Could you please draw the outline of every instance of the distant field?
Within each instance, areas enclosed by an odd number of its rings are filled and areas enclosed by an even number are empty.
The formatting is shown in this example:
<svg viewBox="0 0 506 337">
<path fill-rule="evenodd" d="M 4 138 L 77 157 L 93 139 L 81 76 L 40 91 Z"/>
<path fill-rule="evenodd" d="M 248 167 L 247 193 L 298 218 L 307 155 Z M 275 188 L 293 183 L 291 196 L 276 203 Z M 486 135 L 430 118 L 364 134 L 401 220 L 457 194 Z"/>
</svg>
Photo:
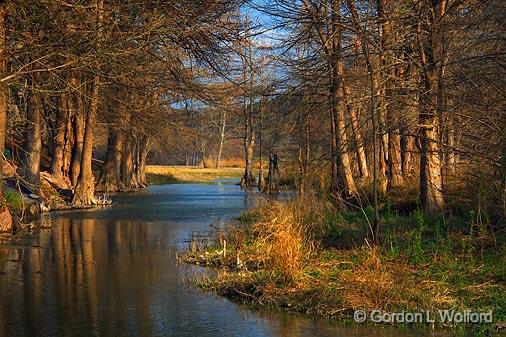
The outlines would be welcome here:
<svg viewBox="0 0 506 337">
<path fill-rule="evenodd" d="M 170 166 L 148 165 L 146 169 L 148 183 L 156 184 L 157 183 L 197 182 L 209 182 L 216 179 L 223 178 L 241 178 L 244 172 L 244 168 L 230 167 L 226 167 L 217 169 L 211 168 L 201 168 L 190 166 Z"/>
</svg>

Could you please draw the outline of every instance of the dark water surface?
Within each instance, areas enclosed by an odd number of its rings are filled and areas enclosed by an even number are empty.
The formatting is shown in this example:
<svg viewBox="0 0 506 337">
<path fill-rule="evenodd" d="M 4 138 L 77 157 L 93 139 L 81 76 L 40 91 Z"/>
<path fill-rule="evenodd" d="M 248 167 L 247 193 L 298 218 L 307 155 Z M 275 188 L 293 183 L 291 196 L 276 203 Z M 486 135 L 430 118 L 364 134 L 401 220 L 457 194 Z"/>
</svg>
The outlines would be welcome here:
<svg viewBox="0 0 506 337">
<path fill-rule="evenodd" d="M 184 184 L 153 186 L 135 193 L 114 197 L 114 206 L 98 210 L 52 213 L 53 226 L 26 240 L 26 245 L 0 248 L 0 336 L 271 336 L 419 336 L 436 334 L 378 328 L 356 327 L 343 327 L 297 315 L 268 311 L 253 311 L 222 298 L 196 289 L 187 283 L 187 279 L 206 273 L 205 269 L 176 263 L 176 251 L 184 247 L 184 242 L 192 231 L 207 231 L 211 222 L 218 226 L 228 218 L 255 204 L 257 193 L 242 192 L 236 185 L 224 183 L 211 185 L 195 184 Z"/>
</svg>

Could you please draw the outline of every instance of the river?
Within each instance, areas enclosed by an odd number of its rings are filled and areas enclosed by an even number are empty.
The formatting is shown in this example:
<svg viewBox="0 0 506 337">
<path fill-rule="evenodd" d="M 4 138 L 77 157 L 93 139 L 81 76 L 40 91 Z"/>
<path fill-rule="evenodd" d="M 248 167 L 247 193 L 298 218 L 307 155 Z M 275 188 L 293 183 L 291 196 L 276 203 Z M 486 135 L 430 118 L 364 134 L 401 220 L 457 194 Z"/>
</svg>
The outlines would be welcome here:
<svg viewBox="0 0 506 337">
<path fill-rule="evenodd" d="M 100 209 L 51 213 L 52 227 L 27 238 L 22 245 L 0 247 L 0 336 L 254 336 L 397 336 L 446 335 L 442 333 L 424 333 L 379 327 L 342 326 L 304 316 L 267 310 L 253 311 L 242 305 L 235 304 L 226 299 L 193 287 L 189 279 L 205 276 L 208 271 L 204 268 L 176 263 L 176 252 L 186 246 L 185 241 L 193 231 L 208 231 L 211 224 L 218 227 L 227 219 L 255 205 L 257 193 L 242 191 L 228 180 L 217 184 L 182 184 L 153 186 L 138 192 L 115 196 L 113 206 Z"/>
</svg>

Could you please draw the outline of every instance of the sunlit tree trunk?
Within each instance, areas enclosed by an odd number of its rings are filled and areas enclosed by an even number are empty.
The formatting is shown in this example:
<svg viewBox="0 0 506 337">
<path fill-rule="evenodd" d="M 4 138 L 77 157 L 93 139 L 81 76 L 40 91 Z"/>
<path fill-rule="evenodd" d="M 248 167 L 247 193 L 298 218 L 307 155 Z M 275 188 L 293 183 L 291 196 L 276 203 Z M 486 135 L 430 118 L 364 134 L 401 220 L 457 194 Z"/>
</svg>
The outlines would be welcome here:
<svg viewBox="0 0 506 337">
<path fill-rule="evenodd" d="M 70 179 L 71 183 L 74 188 L 76 187 L 81 168 L 81 163 L 83 150 L 83 146 L 85 130 L 85 119 L 84 121 L 85 111 L 84 96 L 78 94 L 75 98 L 75 106 L 73 122 L 73 146 L 71 162 L 70 169 Z"/>
<path fill-rule="evenodd" d="M 61 187 L 65 187 L 66 184 L 63 177 L 63 162 L 65 146 L 65 137 L 67 122 L 67 118 L 68 96 L 64 95 L 59 98 L 59 106 L 56 112 L 56 117 L 54 134 L 52 154 L 50 166 L 50 172 L 53 178 L 58 181 Z"/>
<path fill-rule="evenodd" d="M 118 175 L 116 156 L 119 150 L 121 157 L 121 149 L 118 134 L 120 131 L 116 130 L 112 127 L 109 128 L 107 151 L 106 155 L 97 184 L 97 188 L 95 189 L 105 192 L 109 192 L 118 191 L 120 188 L 119 180 L 121 175 Z"/>
<path fill-rule="evenodd" d="M 12 220 L 9 209 L 3 204 L 3 173 L 2 173 L 4 162 L 4 154 L 6 130 L 8 104 L 9 88 L 5 83 L 0 81 L 0 232 L 7 232 L 12 230 Z M 6 31 L 5 27 L 6 5 L 6 1 L 0 1 L 0 78 L 2 78 L 6 75 L 7 69 L 7 65 L 5 52 L 6 44 Z"/>
<path fill-rule="evenodd" d="M 141 187 L 145 187 L 147 186 L 146 177 L 146 173 L 147 157 L 149 153 L 151 145 L 150 141 L 149 136 L 146 135 L 142 137 L 140 145 L 139 154 L 138 178 L 139 183 Z"/>
<path fill-rule="evenodd" d="M 245 162 L 245 171 L 240 183 L 242 188 L 250 188 L 256 185 L 256 179 L 253 173 L 253 160 L 255 140 L 255 133 L 253 129 L 253 94 L 252 90 L 253 82 L 253 75 L 251 55 L 252 51 L 250 45 L 245 52 L 249 54 L 243 56 L 243 79 L 246 80 L 247 78 L 248 63 L 249 63 L 250 79 L 250 87 L 248 97 L 248 105 L 247 102 L 246 95 L 244 95 L 243 109 L 244 121 L 244 140 Z"/>
<path fill-rule="evenodd" d="M 420 112 L 419 116 L 421 149 L 420 168 L 420 199 L 425 213 L 431 214 L 440 212 L 444 206 L 440 133 L 440 123 L 441 105 L 439 92 L 440 88 L 439 83 L 442 79 L 444 55 L 442 21 L 446 11 L 446 0 L 439 1 L 422 1 L 419 10 L 424 13 L 426 20 L 422 23 L 422 17 L 417 26 L 417 36 L 419 40 L 419 50 L 422 69 L 422 92 L 420 96 Z"/>
<path fill-rule="evenodd" d="M 395 58 L 394 47 L 395 49 L 395 39 L 391 17 L 395 9 L 390 0 L 378 0 L 378 13 L 381 30 L 381 63 L 384 69 L 382 73 L 383 77 L 380 101 L 382 102 L 382 112 L 386 117 L 386 122 L 388 132 L 387 145 L 383 139 L 383 149 L 388 149 L 385 153 L 388 160 L 388 188 L 395 188 L 403 185 L 404 181 L 402 174 L 402 164 L 401 153 L 400 132 L 397 113 L 396 109 L 398 106 L 395 93 L 395 83 L 398 77 L 396 73 Z"/>
<path fill-rule="evenodd" d="M 369 178 L 369 173 L 363 140 L 359 125 L 358 117 L 357 112 L 350 98 L 351 94 L 350 88 L 346 81 L 343 82 L 344 98 L 346 104 L 352 130 L 352 132 L 356 146 L 356 151 L 359 170 L 360 176 L 364 179 Z"/>
<path fill-rule="evenodd" d="M 90 106 L 85 121 L 85 128 L 82 151 L 80 170 L 72 203 L 78 206 L 88 206 L 96 204 L 96 200 L 94 196 L 95 181 L 92 169 L 94 130 L 99 101 L 99 78 L 95 75 L 92 86 L 90 101 Z"/>
<path fill-rule="evenodd" d="M 90 99 L 90 105 L 86 119 L 86 124 L 84 137 L 82 158 L 81 163 L 81 167 L 72 203 L 75 205 L 83 205 L 87 206 L 97 204 L 94 195 L 95 182 L 92 167 L 94 134 L 94 130 L 99 102 L 99 92 L 100 80 L 97 74 L 94 74 L 92 84 Z M 97 29 L 95 46 L 97 50 L 101 47 L 100 42 L 102 35 L 104 15 L 104 0 L 96 0 L 94 2 L 97 15 Z"/>
<path fill-rule="evenodd" d="M 332 27 L 332 49 L 330 62 L 332 71 L 331 80 L 331 101 L 333 112 L 335 132 L 335 143 L 337 171 L 338 186 L 343 189 L 347 195 L 352 195 L 356 194 L 356 189 L 352 173 L 348 149 L 345 115 L 345 98 L 343 85 L 344 69 L 344 62 L 341 44 L 342 35 L 340 9 L 340 1 L 332 1 L 332 7 L 331 21 Z"/>
<path fill-rule="evenodd" d="M 21 162 L 21 176 L 25 183 L 27 183 L 35 194 L 40 194 L 40 160 L 42 147 L 41 130 L 41 122 L 44 104 L 43 99 L 33 86 L 27 91 L 27 101 L 26 122 L 24 134 L 24 139 L 22 147 Z"/>
<path fill-rule="evenodd" d="M 219 145 L 218 152 L 216 157 L 215 168 L 219 169 L 221 160 L 224 145 L 225 141 L 225 137 L 227 112 L 224 110 L 222 113 L 221 118 L 221 122 L 219 132 Z"/>
<path fill-rule="evenodd" d="M 136 148 L 134 136 L 130 134 L 126 134 L 124 139 L 122 156 L 121 170 L 121 174 L 124 188 L 128 190 L 132 190 L 138 188 L 137 176 L 135 170 L 136 170 L 135 165 Z"/>
</svg>

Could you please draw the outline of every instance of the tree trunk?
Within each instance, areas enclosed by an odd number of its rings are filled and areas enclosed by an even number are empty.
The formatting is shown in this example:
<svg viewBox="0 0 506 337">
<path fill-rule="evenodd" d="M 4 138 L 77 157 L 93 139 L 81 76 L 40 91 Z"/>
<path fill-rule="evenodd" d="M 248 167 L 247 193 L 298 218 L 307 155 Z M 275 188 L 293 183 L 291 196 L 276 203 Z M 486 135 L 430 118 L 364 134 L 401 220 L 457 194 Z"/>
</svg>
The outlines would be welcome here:
<svg viewBox="0 0 506 337">
<path fill-rule="evenodd" d="M 11 232 L 13 227 L 11 215 L 9 209 L 4 205 L 3 186 L 3 174 L 4 154 L 6 130 L 8 103 L 9 89 L 6 83 L 0 81 L 0 232 Z M 5 53 L 6 43 L 6 31 L 5 26 L 6 6 L 6 2 L 2 1 L 0 4 L 0 78 L 2 78 L 6 75 L 7 69 L 7 62 Z"/>
<path fill-rule="evenodd" d="M 222 118 L 220 128 L 219 143 L 219 147 L 218 152 L 216 158 L 215 167 L 217 170 L 220 166 L 220 163 L 224 145 L 225 140 L 226 122 L 227 115 L 225 111 L 222 114 Z"/>
<path fill-rule="evenodd" d="M 151 143 L 150 145 L 149 135 L 148 137 L 147 135 L 142 137 L 140 144 L 139 153 L 138 176 L 138 180 L 141 187 L 145 187 L 147 186 L 146 177 L 146 171 L 147 157 L 150 149 Z"/>
<path fill-rule="evenodd" d="M 119 184 L 120 175 L 118 175 L 118 170 L 116 165 L 118 164 L 117 160 L 118 152 L 121 159 L 121 149 L 122 151 L 119 134 L 121 131 L 113 129 L 113 127 L 110 127 L 109 130 L 107 151 L 105 160 L 103 164 L 99 178 L 97 184 L 96 189 L 105 192 L 114 192 L 120 190 L 120 182 Z"/>
<path fill-rule="evenodd" d="M 245 92 L 243 105 L 244 125 L 244 139 L 245 161 L 245 171 L 240 183 L 242 188 L 250 188 L 256 185 L 256 179 L 253 173 L 253 159 L 255 140 L 255 133 L 253 129 L 253 80 L 252 49 L 250 44 L 245 52 L 243 59 L 243 79 L 246 83 L 248 66 L 248 62 L 249 60 L 250 82 L 250 86 L 248 96 L 249 107 L 246 103 L 246 94 Z"/>
<path fill-rule="evenodd" d="M 81 205 L 88 206 L 97 204 L 94 194 L 95 183 L 92 169 L 94 130 L 99 102 L 99 92 L 100 80 L 96 72 L 93 77 L 90 100 L 90 105 L 86 120 L 86 125 L 83 144 L 83 150 L 80 171 L 72 203 L 75 205 Z M 104 0 L 94 0 L 97 17 L 96 34 L 96 39 L 95 46 L 96 50 L 100 50 L 103 30 L 104 10 Z"/>
<path fill-rule="evenodd" d="M 67 122 L 67 116 L 68 96 L 64 95 L 59 98 L 60 103 L 56 113 L 56 118 L 54 134 L 52 154 L 50 166 L 50 173 L 55 180 L 58 181 L 62 188 L 67 188 L 66 184 L 63 178 L 63 161 L 65 145 L 65 137 Z"/>
<path fill-rule="evenodd" d="M 68 186 L 72 186 L 72 183 L 70 179 L 70 174 L 72 162 L 73 149 L 74 145 L 74 135 L 73 120 L 75 113 L 74 104 L 74 99 L 73 95 L 69 95 L 67 103 L 66 120 L 64 140 L 64 147 L 62 163 L 62 173 L 66 182 Z"/>
<path fill-rule="evenodd" d="M 342 78 L 344 67 L 344 63 L 340 62 L 339 67 L 339 75 L 338 99 L 338 104 L 336 112 L 337 122 L 336 120 L 337 128 L 337 158 L 338 162 L 339 178 L 349 196 L 355 195 L 357 191 L 355 186 L 348 149 L 348 145 L 346 129 L 345 114 L 345 105 L 342 87 Z"/>
<path fill-rule="evenodd" d="M 344 60 L 342 54 L 342 30 L 338 22 L 340 17 L 340 10 L 337 6 L 336 0 L 332 21 L 333 27 L 333 42 L 332 65 L 335 70 L 333 71 L 334 83 L 332 90 L 335 90 L 333 94 L 335 108 L 336 142 L 335 141 L 337 154 L 336 156 L 339 182 L 344 189 L 347 196 L 355 195 L 357 191 L 355 185 L 352 172 L 348 149 L 348 145 L 346 129 L 345 112 L 344 75 Z"/>
<path fill-rule="evenodd" d="M 420 110 L 419 119 L 421 140 L 420 177 L 420 195 L 421 203 L 425 213 L 433 214 L 441 211 L 444 206 L 441 153 L 440 136 L 440 117 L 442 113 L 441 108 L 440 83 L 442 79 L 444 55 L 442 22 L 446 9 L 446 0 L 423 3 L 424 8 L 419 8 L 426 11 L 431 19 L 428 23 L 419 21 L 418 26 L 419 51 L 422 68 L 422 85 L 420 98 Z M 422 36 L 428 32 L 428 37 Z"/>
<path fill-rule="evenodd" d="M 270 152 L 269 161 L 269 168 L 266 188 L 269 194 L 274 194 L 279 192 L 279 183 L 280 179 L 279 166 L 278 157 L 276 153 Z"/>
<path fill-rule="evenodd" d="M 357 112 L 350 99 L 351 91 L 346 81 L 343 81 L 344 100 L 345 100 L 349 117 L 353 135 L 356 147 L 357 158 L 360 176 L 364 179 L 369 178 L 369 173 L 363 141 L 361 132 L 359 126 Z"/>
<path fill-rule="evenodd" d="M 85 113 L 84 108 L 84 97 L 76 97 L 78 105 L 75 111 L 73 128 L 74 132 L 74 145 L 72 155 L 70 170 L 70 180 L 73 187 L 75 188 L 77 184 L 79 175 L 81 170 L 81 164 L 83 151 L 83 147 L 85 131 L 85 124 L 84 117 Z"/>
<path fill-rule="evenodd" d="M 27 93 L 27 110 L 26 117 L 27 121 L 24 133 L 24 139 L 22 147 L 21 164 L 21 176 L 35 194 L 39 195 L 41 194 L 40 185 L 40 159 L 42 147 L 41 130 L 41 125 L 43 105 L 43 100 L 39 93 L 36 93 L 33 86 Z"/>
<path fill-rule="evenodd" d="M 241 181 L 241 187 L 246 188 L 250 188 L 256 185 L 256 180 L 253 174 L 253 157 L 255 138 L 253 132 L 245 137 L 244 145 L 245 151 L 245 170 L 244 175 Z"/>
<path fill-rule="evenodd" d="M 92 84 L 92 88 L 90 100 L 90 107 L 86 117 L 85 128 L 79 176 L 78 177 L 72 204 L 78 206 L 89 206 L 97 204 L 94 194 L 95 183 L 92 168 L 93 147 L 95 122 L 98 109 L 99 99 L 99 79 L 96 74 Z"/>
<path fill-rule="evenodd" d="M 390 0 L 378 0 L 378 9 L 382 35 L 381 42 L 381 52 L 380 56 L 384 70 L 383 75 L 382 87 L 381 91 L 383 95 L 381 98 L 383 108 L 383 112 L 386 116 L 386 121 L 388 125 L 388 134 L 387 138 L 388 144 L 386 148 L 384 143 L 384 149 L 388 148 L 387 154 L 388 164 L 388 188 L 390 189 L 399 187 L 403 185 L 401 150 L 399 125 L 395 111 L 397 99 L 394 91 L 396 78 L 397 80 L 396 72 L 394 48 L 395 48 L 395 40 L 392 21 L 390 17 L 395 9 Z"/>
<path fill-rule="evenodd" d="M 121 170 L 121 174 L 123 182 L 123 187 L 127 190 L 132 190 L 138 188 L 137 178 L 135 172 L 135 162 L 134 155 L 135 147 L 134 140 L 132 135 L 126 135 L 125 140 L 123 144 L 123 148 Z"/>
</svg>

